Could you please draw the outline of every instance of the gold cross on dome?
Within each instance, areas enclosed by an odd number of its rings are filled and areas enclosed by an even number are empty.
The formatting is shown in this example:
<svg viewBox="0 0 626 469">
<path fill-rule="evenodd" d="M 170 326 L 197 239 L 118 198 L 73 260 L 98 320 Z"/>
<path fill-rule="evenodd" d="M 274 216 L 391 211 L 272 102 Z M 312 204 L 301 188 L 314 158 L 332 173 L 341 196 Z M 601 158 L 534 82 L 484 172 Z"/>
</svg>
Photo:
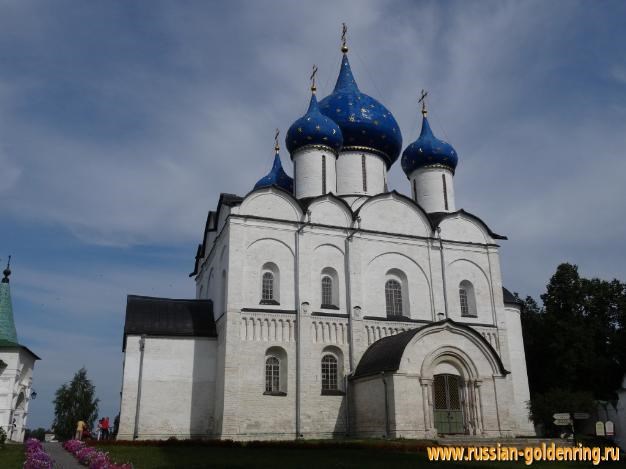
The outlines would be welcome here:
<svg viewBox="0 0 626 469">
<path fill-rule="evenodd" d="M 275 139 L 275 144 L 274 148 L 277 153 L 279 152 L 280 148 L 278 140 L 279 134 L 280 132 L 278 128 L 275 130 L 275 134 L 274 141 Z"/>
<path fill-rule="evenodd" d="M 344 54 L 348 52 L 347 41 L 346 37 L 347 31 L 347 27 L 346 23 L 342 23 L 342 33 L 341 37 L 342 45 L 341 50 Z"/>
<path fill-rule="evenodd" d="M 424 116 L 427 115 L 426 105 L 425 103 L 425 99 L 428 94 L 428 92 L 423 89 L 421 91 L 420 99 L 419 97 L 418 103 L 421 103 L 422 105 L 422 111 L 421 111 Z"/>
<path fill-rule="evenodd" d="M 310 77 L 311 83 L 311 90 L 314 94 L 315 93 L 317 88 L 316 89 L 315 79 L 318 69 L 318 67 L 314 64 L 312 68 L 312 72 Z"/>
</svg>

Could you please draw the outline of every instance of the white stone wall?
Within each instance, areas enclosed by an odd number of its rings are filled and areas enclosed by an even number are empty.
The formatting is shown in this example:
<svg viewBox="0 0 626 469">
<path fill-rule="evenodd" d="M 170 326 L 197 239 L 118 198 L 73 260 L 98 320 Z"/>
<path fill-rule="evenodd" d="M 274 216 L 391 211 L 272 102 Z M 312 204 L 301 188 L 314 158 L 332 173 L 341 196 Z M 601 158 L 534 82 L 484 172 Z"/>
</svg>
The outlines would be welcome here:
<svg viewBox="0 0 626 469">
<path fill-rule="evenodd" d="M 387 168 L 382 158 L 375 154 L 364 151 L 341 151 L 337 160 L 337 191 L 338 195 L 353 195 L 357 194 L 370 195 L 374 195 L 385 192 L 387 173 Z M 364 190 L 362 159 L 363 154 L 365 157 L 366 181 L 366 187 Z"/>
<path fill-rule="evenodd" d="M 3 347 L 0 351 L 0 360 L 7 364 L 5 368 L 0 370 L 0 426 L 6 431 L 9 441 L 23 442 L 25 429 L 27 425 L 32 379 L 35 362 L 34 357 L 23 349 L 19 348 L 12 349 Z"/>
<path fill-rule="evenodd" d="M 314 147 L 305 147 L 293 155 L 293 159 L 295 167 L 294 181 L 295 191 L 295 197 L 299 199 L 301 198 L 312 197 L 337 192 L 336 155 L 328 149 L 324 150 Z M 323 171 L 324 159 L 326 167 L 326 191 L 323 190 Z"/>
<path fill-rule="evenodd" d="M 445 167 L 431 166 L 416 169 L 409 177 L 413 197 L 420 206 L 428 213 L 437 212 L 451 212 L 456 211 L 453 178 L 453 172 Z M 445 178 L 448 207 L 445 206 L 444 187 L 442 178 Z"/>
<path fill-rule="evenodd" d="M 297 313 L 302 303 L 308 303 L 307 312 L 301 319 L 301 432 L 309 438 L 345 434 L 347 420 L 380 433 L 380 411 L 370 408 L 380 397 L 375 380 L 358 390 L 361 409 L 354 408 L 348 416 L 348 400 L 345 395 L 329 396 L 321 394 L 320 358 L 331 348 L 341 355 L 343 377 L 355 367 L 367 347 L 375 340 L 445 318 L 446 309 L 450 318 L 473 326 L 500 355 L 505 367 L 516 376 L 494 380 L 486 374 L 477 386 L 484 406 L 484 435 L 502 435 L 521 431 L 518 397 L 523 393 L 522 378 L 516 379 L 522 364 L 517 360 L 520 343 L 508 337 L 518 327 L 507 320 L 502 298 L 498 248 L 482 224 L 462 213 L 442 222 L 443 265 L 439 243 L 423 212 L 404 197 L 393 193 L 374 198 L 347 200 L 359 207 L 357 223 L 344 203 L 331 194 L 308 205 L 308 214 L 288 195 L 271 188 L 252 193 L 240 205 L 230 209 L 228 223 L 211 238 L 196 281 L 199 296 L 213 300 L 218 320 L 217 367 L 214 422 L 215 433 L 224 439 L 293 438 L 295 434 Z M 395 436 L 433 436 L 432 423 L 411 434 L 418 422 L 427 419 L 429 409 L 422 395 L 424 388 L 418 378 L 389 377 L 390 398 L 410 406 L 392 416 Z M 286 358 L 286 396 L 264 396 L 265 358 L 269 350 L 278 346 Z M 403 278 L 403 314 L 411 320 L 387 321 L 386 315 L 384 283 L 391 275 Z M 262 267 L 269 261 L 278 267 L 277 305 L 260 304 Z M 329 270 L 336 273 L 337 309 L 321 309 L 321 275 Z M 461 316 L 458 285 L 464 280 L 472 283 L 475 295 L 476 317 Z M 338 182 L 341 157 L 347 165 L 358 161 L 360 174 L 360 153 L 341 155 L 338 162 Z M 210 272 L 227 273 L 226 283 L 214 278 Z M 346 172 L 353 179 L 345 184 L 358 185 L 352 170 Z M 440 346 L 457 338 L 438 338 Z M 384 185 L 382 165 L 378 184 Z M 352 331 L 348 327 L 348 315 L 352 315 Z M 368 155 L 368 161 L 379 162 L 376 156 Z M 443 270 L 447 293 L 444 297 Z M 350 362 L 350 341 L 354 344 Z M 371 183 L 368 165 L 368 191 Z M 522 391 L 513 394 L 514 385 Z"/>
<path fill-rule="evenodd" d="M 139 370 L 140 363 L 139 336 L 128 336 L 124 358 L 124 368 L 120 417 L 119 439 L 128 440 L 133 439 L 136 417 L 138 418 L 138 439 L 161 439 L 173 436 L 178 438 L 207 437 L 217 434 L 214 416 L 216 397 L 217 340 L 208 338 L 168 337 L 146 337 L 145 341 L 141 387 L 141 399 L 138 416 L 136 416 Z"/>
<path fill-rule="evenodd" d="M 519 307 L 510 306 L 506 306 L 504 315 L 506 323 L 508 350 L 509 348 L 511 378 L 514 396 L 514 405 L 511 409 L 511 413 L 514 419 L 516 433 L 526 435 L 534 435 L 534 426 L 532 422 L 529 418 L 529 412 L 528 405 L 530 398 L 528 379 Z"/>
</svg>

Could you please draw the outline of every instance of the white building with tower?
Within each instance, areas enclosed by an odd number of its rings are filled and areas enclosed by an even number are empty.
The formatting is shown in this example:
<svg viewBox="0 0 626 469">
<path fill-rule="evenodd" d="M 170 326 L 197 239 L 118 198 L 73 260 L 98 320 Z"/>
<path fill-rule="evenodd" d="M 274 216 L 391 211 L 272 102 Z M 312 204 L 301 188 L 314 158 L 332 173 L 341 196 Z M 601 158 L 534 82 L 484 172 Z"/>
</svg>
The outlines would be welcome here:
<svg viewBox="0 0 626 469">
<path fill-rule="evenodd" d="M 34 366 L 39 357 L 26 347 L 18 342 L 10 293 L 10 266 L 8 263 L 0 283 L 0 427 L 6 433 L 8 441 L 23 442 L 30 400 L 35 398 L 36 394 L 32 388 L 32 383 Z"/>
<path fill-rule="evenodd" d="M 273 168 L 244 196 L 222 194 L 215 210 L 209 212 L 191 276 L 196 281 L 196 298 L 184 300 L 128 296 L 124 337 L 124 368 L 119 439 L 210 437 L 236 439 L 275 439 L 343 437 L 431 438 L 445 433 L 492 437 L 535 434 L 526 409 L 529 393 L 520 319 L 520 303 L 502 285 L 498 243 L 506 238 L 493 232 L 481 218 L 456 207 L 454 179 L 459 157 L 452 146 L 433 135 L 424 105 L 421 135 L 403 151 L 400 129 L 389 109 L 357 88 L 344 41 L 342 63 L 334 90 L 318 103 L 314 81 L 308 111 L 289 128 L 285 141 L 293 166 L 293 179 L 284 172 L 277 144 Z M 400 157 L 412 196 L 408 197 L 388 188 L 387 172 Z"/>
</svg>

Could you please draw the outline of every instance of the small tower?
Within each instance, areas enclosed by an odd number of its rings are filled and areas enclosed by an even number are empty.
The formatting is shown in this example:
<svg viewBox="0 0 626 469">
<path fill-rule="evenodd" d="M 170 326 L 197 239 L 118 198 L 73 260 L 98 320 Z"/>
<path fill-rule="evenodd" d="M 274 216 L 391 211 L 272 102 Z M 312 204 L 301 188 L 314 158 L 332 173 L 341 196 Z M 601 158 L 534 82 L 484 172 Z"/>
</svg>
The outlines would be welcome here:
<svg viewBox="0 0 626 469">
<path fill-rule="evenodd" d="M 13 315 L 11 298 L 10 293 L 9 278 L 11 274 L 10 265 L 10 256 L 9 261 L 3 272 L 3 278 L 0 283 L 0 341 L 6 341 L 17 344 L 18 342 L 16 329 Z"/>
<path fill-rule="evenodd" d="M 279 154 L 280 148 L 278 142 L 279 131 L 277 128 L 275 135 L 275 147 L 274 145 L 275 155 L 273 165 L 269 173 L 263 177 L 255 184 L 254 189 L 273 186 L 278 187 L 288 192 L 293 193 L 293 179 L 284 172 Z"/>
<path fill-rule="evenodd" d="M 342 135 L 339 126 L 331 119 L 321 114 L 316 97 L 315 75 L 318 69 L 314 65 L 312 74 L 311 97 L 307 113 L 294 122 L 287 132 L 285 141 L 294 165 L 294 194 L 296 198 L 302 198 L 313 197 L 337 191 L 336 166 L 337 155 L 342 145 Z"/>
<path fill-rule="evenodd" d="M 25 430 L 27 424 L 29 403 L 36 395 L 32 388 L 32 380 L 35 361 L 40 359 L 33 352 L 18 342 L 10 293 L 10 255 L 9 261 L 3 272 L 3 277 L 0 283 L 0 393 L 2 399 L 0 406 L 0 428 L 6 430 L 8 441 L 23 442 Z"/>
<path fill-rule="evenodd" d="M 458 155 L 450 144 L 435 137 L 432 132 L 427 117 L 427 112 L 424 100 L 426 94 L 422 92 L 421 102 L 423 118 L 421 132 L 419 138 L 404 150 L 401 161 L 402 167 L 410 182 L 412 197 L 427 213 L 440 212 L 450 212 L 455 211 L 455 204 L 453 178 L 458 161 Z"/>
</svg>

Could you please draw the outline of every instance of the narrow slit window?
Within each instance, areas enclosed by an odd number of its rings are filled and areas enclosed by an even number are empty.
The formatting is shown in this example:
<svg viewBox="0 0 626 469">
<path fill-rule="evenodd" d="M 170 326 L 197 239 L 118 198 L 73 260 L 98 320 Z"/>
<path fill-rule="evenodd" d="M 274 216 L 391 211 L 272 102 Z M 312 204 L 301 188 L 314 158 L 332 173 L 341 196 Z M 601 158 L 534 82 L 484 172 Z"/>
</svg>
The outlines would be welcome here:
<svg viewBox="0 0 626 469">
<path fill-rule="evenodd" d="M 442 174 L 443 187 L 443 191 L 444 199 L 445 210 L 448 210 L 448 205 L 447 186 L 446 181 L 445 174 Z"/>
<path fill-rule="evenodd" d="M 326 155 L 322 155 L 322 193 L 325 195 L 327 191 L 326 190 Z"/>
<path fill-rule="evenodd" d="M 366 163 L 366 158 L 364 154 L 361 155 L 362 171 L 363 191 L 367 193 L 367 182 Z"/>
<path fill-rule="evenodd" d="M 414 178 L 412 182 L 413 196 L 414 199 L 417 203 L 417 199 L 416 182 Z"/>
<path fill-rule="evenodd" d="M 293 179 L 293 191 L 294 195 L 296 194 L 296 190 L 297 174 L 297 167 L 296 165 L 297 161 L 295 158 L 293 161 L 293 172 L 294 170 Z"/>
</svg>

